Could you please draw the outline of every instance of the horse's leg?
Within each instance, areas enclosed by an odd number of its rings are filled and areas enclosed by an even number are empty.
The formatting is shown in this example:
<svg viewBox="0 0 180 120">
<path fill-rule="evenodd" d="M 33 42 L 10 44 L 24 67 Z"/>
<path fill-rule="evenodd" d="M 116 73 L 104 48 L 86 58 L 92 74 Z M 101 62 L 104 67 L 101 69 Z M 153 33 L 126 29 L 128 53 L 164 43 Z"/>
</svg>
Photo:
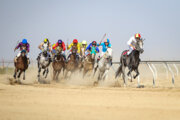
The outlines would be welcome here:
<svg viewBox="0 0 180 120">
<path fill-rule="evenodd" d="M 127 83 L 126 82 L 125 70 L 125 66 L 123 64 L 122 69 L 122 74 L 125 87 Z"/>
<path fill-rule="evenodd" d="M 62 70 L 58 71 L 56 76 L 56 80 L 58 80 L 59 75 L 61 71 Z"/>
<path fill-rule="evenodd" d="M 39 67 L 38 74 L 38 78 L 40 81 L 40 79 L 41 67 Z"/>
<path fill-rule="evenodd" d="M 96 72 L 98 68 L 98 64 L 94 69 L 94 72 L 93 77 L 94 77 Z"/>
<path fill-rule="evenodd" d="M 46 79 L 49 72 L 49 69 L 47 67 L 46 69 L 46 73 L 45 77 Z"/>
<path fill-rule="evenodd" d="M 24 72 L 23 76 L 23 80 L 25 80 L 25 70 L 22 72 Z"/>
<path fill-rule="evenodd" d="M 132 74 L 131 74 L 133 70 L 131 66 L 127 75 L 131 77 L 130 83 L 131 81 L 132 83 Z"/>
<path fill-rule="evenodd" d="M 138 67 L 136 70 L 135 68 L 136 76 L 135 74 L 134 78 L 135 80 L 138 75 L 139 77 L 139 72 Z"/>
<path fill-rule="evenodd" d="M 99 72 L 98 79 L 98 81 L 101 80 L 102 76 L 102 72 Z"/>
<path fill-rule="evenodd" d="M 53 70 L 53 80 L 55 80 L 56 72 L 57 71 Z"/>
<path fill-rule="evenodd" d="M 109 70 L 105 70 L 104 75 L 104 80 L 107 80 L 108 76 L 108 74 Z"/>
<path fill-rule="evenodd" d="M 65 74 L 65 79 L 67 79 L 67 77 L 68 71 L 66 69 Z"/>
<path fill-rule="evenodd" d="M 83 73 L 83 78 L 84 78 L 87 72 L 87 70 L 84 70 Z"/>
<path fill-rule="evenodd" d="M 22 71 L 21 69 L 18 75 L 18 78 L 20 78 Z"/>
<path fill-rule="evenodd" d="M 16 79 L 16 75 L 18 71 L 17 67 L 16 69 L 15 67 L 14 75 L 14 79 Z"/>
<path fill-rule="evenodd" d="M 43 77 L 45 75 L 46 71 L 46 69 L 44 69 L 43 73 Z"/>
</svg>

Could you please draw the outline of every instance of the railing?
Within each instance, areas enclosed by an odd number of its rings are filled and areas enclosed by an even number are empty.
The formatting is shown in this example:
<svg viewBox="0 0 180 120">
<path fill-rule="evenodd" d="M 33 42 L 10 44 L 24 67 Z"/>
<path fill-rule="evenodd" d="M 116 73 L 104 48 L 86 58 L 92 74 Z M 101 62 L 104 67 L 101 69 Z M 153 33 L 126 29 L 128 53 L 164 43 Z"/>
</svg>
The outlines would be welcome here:
<svg viewBox="0 0 180 120">
<path fill-rule="evenodd" d="M 141 61 L 140 64 L 146 64 L 150 70 L 153 76 L 153 80 L 152 83 L 154 87 L 156 86 L 156 82 L 158 74 L 157 68 L 156 68 L 155 64 L 162 64 L 166 71 L 166 75 L 168 78 L 169 71 L 171 74 L 171 79 L 172 77 L 171 81 L 174 87 L 175 83 L 175 75 L 179 76 L 177 75 L 179 75 L 179 70 L 177 66 L 177 64 L 180 64 L 180 61 L 157 61 L 153 60 L 151 61 Z M 5 68 L 9 67 L 10 64 L 14 65 L 12 64 L 15 62 L 11 61 L 0 61 L 0 66 L 3 66 Z M 31 66 L 33 63 L 37 63 L 35 61 L 31 60 Z M 138 87 L 140 84 L 140 80 L 138 76 Z M 120 64 L 120 62 L 113 62 L 113 64 Z M 175 73 L 172 69 L 173 66 L 176 71 Z M 117 71 L 114 68 L 112 69 L 115 71 Z"/>
<path fill-rule="evenodd" d="M 175 74 L 170 65 L 171 64 L 173 65 L 176 71 L 176 75 L 178 76 L 179 75 L 179 71 L 177 65 L 178 64 L 180 64 L 180 61 L 157 61 L 153 60 L 151 61 L 142 61 L 139 63 L 143 64 L 147 64 L 148 67 L 152 73 L 153 77 L 153 85 L 155 88 L 156 82 L 156 80 L 158 75 L 157 71 L 158 73 L 156 66 L 153 64 L 162 64 L 166 70 L 166 74 L 168 77 L 168 70 L 171 74 L 172 78 L 172 83 L 174 87 L 175 81 Z M 113 62 L 113 64 L 120 64 L 120 62 Z M 138 80 L 138 86 L 140 86 L 140 80 Z"/>
</svg>

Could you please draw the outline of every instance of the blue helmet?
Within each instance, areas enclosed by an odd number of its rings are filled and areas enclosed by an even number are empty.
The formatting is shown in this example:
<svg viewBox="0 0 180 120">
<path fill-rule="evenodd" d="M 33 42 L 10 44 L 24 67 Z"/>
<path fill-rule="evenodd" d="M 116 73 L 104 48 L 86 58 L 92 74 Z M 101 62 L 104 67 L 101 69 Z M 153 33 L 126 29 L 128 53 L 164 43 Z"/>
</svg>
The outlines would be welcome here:
<svg viewBox="0 0 180 120">
<path fill-rule="evenodd" d="M 106 38 L 104 42 L 110 43 L 110 41 L 107 37 L 107 40 Z"/>
<path fill-rule="evenodd" d="M 22 42 L 23 44 L 27 44 L 27 39 L 23 39 Z"/>
</svg>

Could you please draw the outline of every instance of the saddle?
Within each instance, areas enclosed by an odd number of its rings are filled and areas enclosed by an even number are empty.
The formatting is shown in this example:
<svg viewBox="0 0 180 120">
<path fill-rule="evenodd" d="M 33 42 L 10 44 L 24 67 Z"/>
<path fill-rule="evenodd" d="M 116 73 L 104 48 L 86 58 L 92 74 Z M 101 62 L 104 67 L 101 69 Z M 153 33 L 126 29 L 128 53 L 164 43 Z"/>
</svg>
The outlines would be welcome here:
<svg viewBox="0 0 180 120">
<path fill-rule="evenodd" d="M 122 56 L 127 56 L 127 54 L 129 50 L 125 50 L 122 54 L 124 55 Z"/>
</svg>

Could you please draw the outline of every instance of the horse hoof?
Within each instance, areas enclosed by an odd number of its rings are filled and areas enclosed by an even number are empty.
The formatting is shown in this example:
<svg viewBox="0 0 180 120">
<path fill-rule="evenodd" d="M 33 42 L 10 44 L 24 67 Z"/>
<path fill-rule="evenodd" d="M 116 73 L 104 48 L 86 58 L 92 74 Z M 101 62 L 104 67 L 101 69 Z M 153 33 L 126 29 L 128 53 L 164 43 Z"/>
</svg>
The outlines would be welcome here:
<svg viewBox="0 0 180 120">
<path fill-rule="evenodd" d="M 97 86 L 98 84 L 98 82 L 96 80 L 94 83 L 94 86 Z"/>
<path fill-rule="evenodd" d="M 138 85 L 137 88 L 144 88 L 146 86 L 142 85 Z"/>
<path fill-rule="evenodd" d="M 126 83 L 125 85 L 124 83 L 124 87 L 127 87 Z"/>
</svg>

